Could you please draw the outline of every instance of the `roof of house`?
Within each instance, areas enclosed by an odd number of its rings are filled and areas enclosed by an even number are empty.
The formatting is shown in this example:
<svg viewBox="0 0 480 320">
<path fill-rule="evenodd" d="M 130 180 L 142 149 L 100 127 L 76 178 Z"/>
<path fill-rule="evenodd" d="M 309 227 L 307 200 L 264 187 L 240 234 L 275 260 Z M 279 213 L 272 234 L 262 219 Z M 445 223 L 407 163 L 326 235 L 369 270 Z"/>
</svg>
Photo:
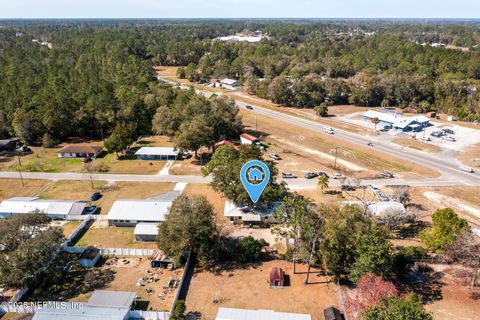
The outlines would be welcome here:
<svg viewBox="0 0 480 320">
<path fill-rule="evenodd" d="M 94 292 L 88 301 L 87 305 L 94 307 L 122 308 L 130 308 L 135 300 L 136 292 L 117 291 L 99 290 L 95 290 Z"/>
<path fill-rule="evenodd" d="M 104 147 L 100 146 L 88 145 L 80 144 L 77 144 L 73 145 L 68 145 L 64 147 L 56 153 L 79 153 L 96 154 L 102 151 Z"/>
<path fill-rule="evenodd" d="M 216 320 L 275 320 L 311 320 L 311 316 L 307 314 L 299 314 L 289 313 L 277 312 L 270 310 L 249 310 L 245 309 L 223 308 L 219 308 L 217 313 Z"/>
<path fill-rule="evenodd" d="M 242 133 L 240 136 L 240 137 L 253 142 L 258 141 L 259 139 L 255 137 L 254 136 L 247 133 Z"/>
<path fill-rule="evenodd" d="M 116 200 L 114 203 L 107 216 L 107 220 L 134 220 L 139 221 L 160 222 L 165 220 L 165 217 L 168 213 L 171 207 L 172 201 L 152 200 Z"/>
<path fill-rule="evenodd" d="M 0 146 L 8 145 L 8 144 L 12 143 L 16 142 L 15 143 L 20 141 L 20 139 L 16 138 L 10 138 L 8 139 L 0 139 Z"/>
<path fill-rule="evenodd" d="M 251 214 L 242 214 L 242 221 L 247 222 L 260 222 L 261 220 L 261 216 L 258 214 L 253 214 L 249 213 Z"/>
<path fill-rule="evenodd" d="M 33 318 L 35 320 L 100 320 L 104 319 L 111 320 L 122 320 L 126 318 L 130 308 L 134 301 L 136 296 L 136 292 L 111 291 L 95 290 L 88 302 L 83 304 L 78 308 L 67 304 L 65 308 L 44 308 L 36 311 Z"/>
<path fill-rule="evenodd" d="M 230 85 L 234 85 L 238 83 L 238 80 L 226 78 L 224 80 L 223 78 L 220 82 L 223 84 Z"/>
<path fill-rule="evenodd" d="M 221 146 L 226 145 L 238 151 L 241 149 L 232 142 L 232 141 L 227 140 L 223 140 L 214 144 L 214 149 L 215 149 Z"/>
<path fill-rule="evenodd" d="M 135 228 L 134 231 L 134 235 L 158 235 L 159 231 L 158 230 L 158 224 L 154 223 L 138 223 Z"/>
<path fill-rule="evenodd" d="M 169 156 L 178 156 L 179 152 L 179 150 L 175 148 L 171 147 L 142 147 L 134 154 L 137 155 L 148 155 Z"/>
<path fill-rule="evenodd" d="M 25 213 L 39 212 L 47 214 L 64 215 L 81 215 L 87 205 L 87 201 L 63 200 L 48 200 L 40 199 L 37 197 L 15 197 L 2 201 L 0 204 L 0 213 L 20 214 Z"/>
</svg>

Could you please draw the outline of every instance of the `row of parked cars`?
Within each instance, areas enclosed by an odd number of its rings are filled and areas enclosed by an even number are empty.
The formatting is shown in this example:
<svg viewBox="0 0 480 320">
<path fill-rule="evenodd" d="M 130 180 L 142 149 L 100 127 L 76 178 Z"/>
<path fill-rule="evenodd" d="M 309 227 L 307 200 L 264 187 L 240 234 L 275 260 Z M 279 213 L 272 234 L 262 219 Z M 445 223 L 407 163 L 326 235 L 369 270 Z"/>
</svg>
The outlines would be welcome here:
<svg viewBox="0 0 480 320">
<path fill-rule="evenodd" d="M 456 140 L 455 138 L 450 135 L 454 135 L 455 133 L 452 129 L 448 128 L 443 128 L 443 129 L 435 131 L 430 134 L 433 137 L 440 138 L 447 141 L 455 142 Z"/>
</svg>

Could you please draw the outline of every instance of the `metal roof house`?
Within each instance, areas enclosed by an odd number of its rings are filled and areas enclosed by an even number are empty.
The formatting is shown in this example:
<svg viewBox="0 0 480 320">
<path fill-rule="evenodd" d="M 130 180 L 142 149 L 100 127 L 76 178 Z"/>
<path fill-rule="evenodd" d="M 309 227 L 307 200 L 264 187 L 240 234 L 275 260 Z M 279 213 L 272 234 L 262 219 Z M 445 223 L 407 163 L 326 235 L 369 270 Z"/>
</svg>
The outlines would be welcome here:
<svg viewBox="0 0 480 320">
<path fill-rule="evenodd" d="M 40 199 L 37 197 L 15 197 L 2 201 L 0 204 L 0 218 L 8 218 L 17 214 L 23 214 L 35 212 L 46 214 L 50 219 L 62 219 L 64 220 L 73 215 L 82 215 L 86 209 L 87 203 L 86 201 L 58 200 L 48 200 Z"/>
<path fill-rule="evenodd" d="M 254 144 L 255 143 L 259 143 L 259 139 L 256 137 L 252 135 L 246 133 L 242 133 L 240 136 L 240 138 L 241 144 L 246 145 Z"/>
<path fill-rule="evenodd" d="M 220 84 L 227 87 L 231 87 L 233 88 L 238 86 L 238 81 L 233 79 L 225 78 L 220 81 Z"/>
<path fill-rule="evenodd" d="M 277 221 L 274 216 L 275 211 L 281 204 L 281 202 L 275 202 L 272 208 L 260 209 L 254 209 L 248 206 L 242 207 L 237 207 L 234 203 L 227 200 L 225 203 L 224 211 L 224 215 L 231 224 L 258 225 L 267 225 L 277 223 Z"/>
<path fill-rule="evenodd" d="M 119 226 L 135 226 L 139 223 L 159 223 L 164 221 L 166 216 L 169 212 L 170 208 L 172 204 L 172 200 L 155 200 L 119 200 L 115 201 L 107 216 L 110 225 Z"/>
<path fill-rule="evenodd" d="M 217 313 L 216 320 L 311 320 L 311 316 L 307 314 L 299 314 L 289 313 L 277 312 L 270 310 L 249 310 L 245 309 L 223 308 L 219 308 Z"/>
<path fill-rule="evenodd" d="M 424 128 L 430 125 L 430 120 L 432 120 L 427 117 L 422 115 L 419 116 L 405 117 L 401 114 L 396 112 L 382 112 L 370 110 L 363 114 L 363 120 L 372 122 L 376 117 L 379 121 L 379 125 L 386 128 L 394 128 L 394 129 L 406 132 L 411 131 L 420 131 Z"/>
<path fill-rule="evenodd" d="M 158 236 L 159 231 L 158 228 L 158 224 L 156 223 L 138 223 L 135 228 L 134 231 L 134 235 L 136 240 L 141 241 L 156 241 Z"/>
<path fill-rule="evenodd" d="M 169 147 L 141 147 L 135 154 L 137 159 L 144 160 L 176 160 L 178 157 L 180 152 L 177 148 Z"/>
<path fill-rule="evenodd" d="M 124 320 L 131 319 L 130 314 L 130 310 L 134 305 L 136 296 L 135 292 L 112 291 L 96 290 L 89 299 L 87 303 L 81 304 L 79 308 L 71 307 L 67 304 L 67 308 L 52 308 L 48 307 L 36 311 L 32 320 L 104 320 Z"/>
</svg>

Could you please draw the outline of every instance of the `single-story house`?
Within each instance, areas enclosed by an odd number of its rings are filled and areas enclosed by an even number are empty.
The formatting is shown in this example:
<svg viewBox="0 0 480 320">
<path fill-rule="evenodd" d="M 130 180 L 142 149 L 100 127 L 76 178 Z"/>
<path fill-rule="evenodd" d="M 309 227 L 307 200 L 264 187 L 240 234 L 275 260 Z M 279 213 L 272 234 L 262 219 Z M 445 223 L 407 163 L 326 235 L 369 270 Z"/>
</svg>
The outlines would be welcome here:
<svg viewBox="0 0 480 320">
<path fill-rule="evenodd" d="M 4 139 L 0 140 L 0 151 L 3 150 L 7 150 L 12 151 L 16 149 L 20 144 L 20 139 L 16 138 L 11 138 L 9 139 Z"/>
<path fill-rule="evenodd" d="M 240 135 L 240 139 L 242 144 L 245 145 L 257 144 L 260 143 L 260 140 L 252 135 L 245 133 L 244 133 Z"/>
<path fill-rule="evenodd" d="M 85 145 L 78 144 L 74 145 L 68 145 L 63 148 L 57 152 L 59 158 L 87 158 L 94 159 L 98 157 L 103 151 L 103 147 L 99 146 Z"/>
<path fill-rule="evenodd" d="M 274 311 L 270 310 L 250 310 L 246 309 L 224 308 L 220 307 L 217 313 L 216 320 L 280 320 L 311 320 L 311 316 L 307 314 L 299 314 L 279 312 Z"/>
<path fill-rule="evenodd" d="M 238 80 L 231 79 L 227 78 L 220 80 L 220 83 L 222 86 L 234 88 L 238 86 Z"/>
<path fill-rule="evenodd" d="M 254 209 L 248 206 L 242 207 L 237 207 L 234 203 L 227 200 L 224 207 L 224 215 L 228 221 L 232 224 L 241 224 L 250 226 L 257 225 L 268 225 L 277 223 L 278 221 L 275 219 L 274 214 L 276 210 L 281 204 L 281 202 L 275 202 L 272 208 L 260 209 Z"/>
<path fill-rule="evenodd" d="M 230 147 L 235 150 L 238 151 L 241 149 L 231 141 L 229 140 L 223 140 L 214 144 L 214 150 L 215 150 L 220 147 L 225 145 Z"/>
<path fill-rule="evenodd" d="M 177 148 L 169 147 L 141 147 L 135 154 L 137 159 L 144 160 L 177 160 L 178 156 L 179 156 L 180 152 Z"/>
<path fill-rule="evenodd" d="M 405 132 L 413 131 L 414 132 L 422 131 L 426 127 L 431 125 L 430 121 L 432 121 L 427 117 L 422 115 L 418 116 L 404 117 L 401 113 L 395 112 L 382 112 L 370 110 L 363 114 L 363 119 L 366 121 L 373 122 L 374 119 L 378 119 L 379 121 L 378 125 L 385 128 L 393 128 L 393 129 Z"/>
<path fill-rule="evenodd" d="M 121 227 L 123 226 L 130 227 L 136 226 L 139 223 L 160 223 L 164 221 L 166 216 L 169 212 L 173 200 L 116 200 L 113 204 L 107 216 L 110 225 Z"/>
<path fill-rule="evenodd" d="M 95 290 L 88 302 L 77 304 L 66 304 L 60 308 L 54 305 L 50 306 L 48 305 L 44 308 L 37 310 L 33 316 L 33 320 L 53 320 L 66 319 L 71 320 L 75 319 L 96 320 L 121 320 L 134 319 L 131 315 L 131 309 L 135 306 L 136 293 L 134 292 Z M 163 320 L 169 319 L 166 313 Z"/>
<path fill-rule="evenodd" d="M 284 281 L 285 277 L 284 272 L 282 268 L 275 267 L 271 269 L 269 277 L 269 282 L 270 288 L 283 288 L 284 286 Z"/>
<path fill-rule="evenodd" d="M 138 223 L 135 228 L 134 231 L 134 235 L 136 240 L 141 241 L 156 241 L 158 236 L 159 231 L 158 228 L 158 224 L 156 223 Z"/>
<path fill-rule="evenodd" d="M 49 218 L 54 219 L 66 220 L 68 216 L 84 214 L 87 206 L 87 201 L 63 200 L 50 200 L 40 199 L 37 197 L 15 197 L 2 201 L 0 204 L 0 218 L 8 218 L 14 215 L 19 214 L 33 213 L 36 212 L 46 214 Z"/>
<path fill-rule="evenodd" d="M 80 255 L 79 260 L 80 265 L 86 268 L 90 268 L 95 266 L 101 256 L 100 251 L 97 247 L 90 246 Z"/>
</svg>

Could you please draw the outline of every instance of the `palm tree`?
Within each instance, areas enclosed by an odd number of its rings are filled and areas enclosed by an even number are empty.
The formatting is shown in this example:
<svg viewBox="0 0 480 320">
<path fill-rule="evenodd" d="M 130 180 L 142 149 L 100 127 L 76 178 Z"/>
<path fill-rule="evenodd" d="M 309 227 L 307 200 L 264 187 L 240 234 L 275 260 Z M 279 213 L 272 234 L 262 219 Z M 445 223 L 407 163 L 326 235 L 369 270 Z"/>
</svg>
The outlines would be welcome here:
<svg viewBox="0 0 480 320">
<path fill-rule="evenodd" d="M 329 184 L 329 180 L 328 177 L 324 176 L 319 176 L 317 184 L 318 188 L 320 188 L 322 193 L 323 193 L 325 188 L 326 189 L 329 187 L 328 182 Z"/>
<path fill-rule="evenodd" d="M 373 124 L 374 122 L 375 127 L 375 131 L 377 130 L 376 127 L 377 129 L 377 124 L 381 123 L 380 122 L 379 118 L 376 117 L 372 119 Z"/>
</svg>

